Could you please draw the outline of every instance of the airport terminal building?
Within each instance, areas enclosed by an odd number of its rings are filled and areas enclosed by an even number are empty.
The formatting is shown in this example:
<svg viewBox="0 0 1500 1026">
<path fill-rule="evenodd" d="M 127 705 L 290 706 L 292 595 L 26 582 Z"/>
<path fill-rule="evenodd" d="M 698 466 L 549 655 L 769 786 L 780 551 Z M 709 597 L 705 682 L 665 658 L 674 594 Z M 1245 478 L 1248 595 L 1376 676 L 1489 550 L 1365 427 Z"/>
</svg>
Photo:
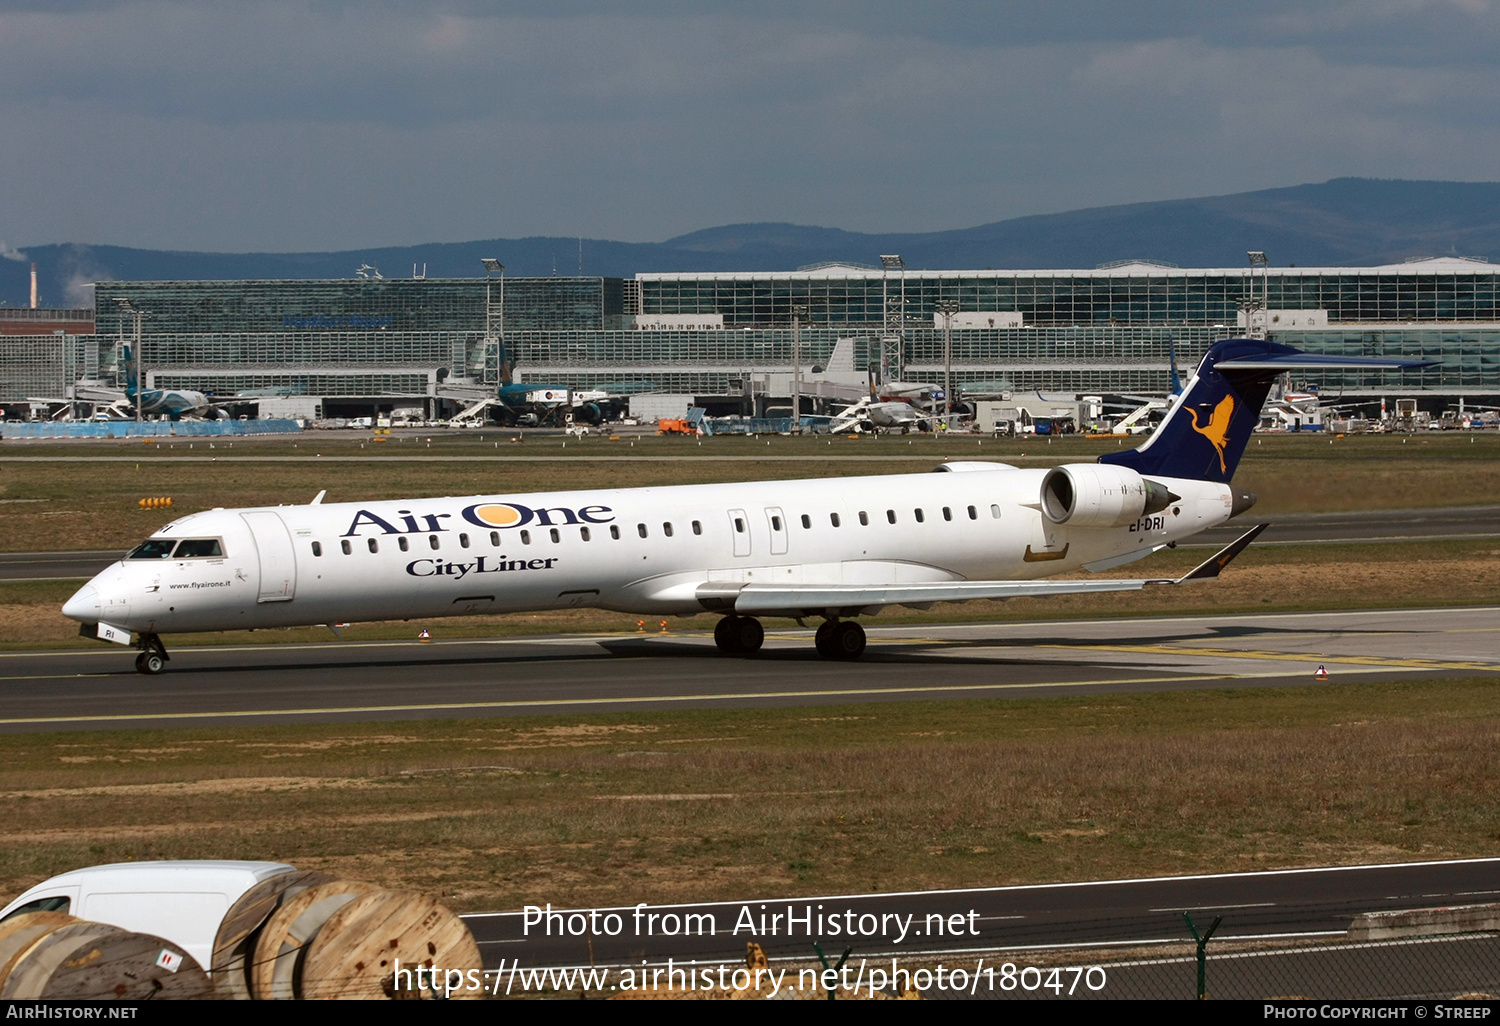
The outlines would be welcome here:
<svg viewBox="0 0 1500 1026">
<path fill-rule="evenodd" d="M 1130 261 L 1088 270 L 935 271 L 832 263 L 786 272 L 639 274 L 631 279 L 600 277 L 101 282 L 96 285 L 93 333 L 81 333 L 76 311 L 57 329 L 31 311 L 0 309 L 0 402 L 62 396 L 78 380 L 119 380 L 121 346 L 138 335 L 146 385 L 261 398 L 296 416 L 332 416 L 413 403 L 440 417 L 510 381 L 616 392 L 748 397 L 787 396 L 795 340 L 801 354 L 803 394 L 844 399 L 885 381 L 941 384 L 947 372 L 966 395 L 1032 391 L 1105 394 L 1160 392 L 1167 386 L 1172 349 L 1185 372 L 1216 339 L 1254 331 L 1316 353 L 1421 356 L 1438 364 L 1420 371 L 1324 372 L 1308 382 L 1349 397 L 1418 396 L 1435 409 L 1455 398 L 1500 396 L 1500 265 L 1464 258 L 1436 258 L 1383 267 L 1190 269 Z"/>
</svg>

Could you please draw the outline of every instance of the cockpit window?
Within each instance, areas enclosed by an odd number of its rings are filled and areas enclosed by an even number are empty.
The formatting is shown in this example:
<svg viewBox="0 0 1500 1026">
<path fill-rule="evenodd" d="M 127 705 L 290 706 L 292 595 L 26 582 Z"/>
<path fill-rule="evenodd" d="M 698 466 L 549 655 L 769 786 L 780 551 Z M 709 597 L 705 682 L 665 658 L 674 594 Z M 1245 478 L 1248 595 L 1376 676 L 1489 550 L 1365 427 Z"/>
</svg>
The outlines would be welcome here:
<svg viewBox="0 0 1500 1026">
<path fill-rule="evenodd" d="M 173 556 L 174 545 L 176 546 L 175 555 L 178 559 L 194 558 L 222 557 L 223 553 L 220 541 L 214 537 L 207 539 L 149 539 L 128 554 L 127 559 L 165 559 Z"/>
<path fill-rule="evenodd" d="M 177 539 L 150 539 L 137 547 L 128 554 L 127 559 L 160 559 L 169 558 Z"/>
<path fill-rule="evenodd" d="M 177 559 L 189 558 L 222 557 L 223 553 L 219 540 L 211 538 L 209 539 L 185 539 L 180 541 L 174 554 Z"/>
</svg>

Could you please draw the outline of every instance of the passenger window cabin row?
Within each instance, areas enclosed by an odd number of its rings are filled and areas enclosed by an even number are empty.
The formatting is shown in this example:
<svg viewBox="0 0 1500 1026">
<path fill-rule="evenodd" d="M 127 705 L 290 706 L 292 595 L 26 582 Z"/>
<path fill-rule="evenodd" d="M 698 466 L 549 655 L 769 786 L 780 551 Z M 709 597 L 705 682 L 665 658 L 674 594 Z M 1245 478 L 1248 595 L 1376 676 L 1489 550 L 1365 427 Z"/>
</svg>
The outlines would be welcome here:
<svg viewBox="0 0 1500 1026">
<path fill-rule="evenodd" d="M 916 523 L 926 523 L 925 509 L 919 507 L 913 509 L 913 518 Z M 895 509 L 886 509 L 885 516 L 887 522 L 893 525 L 898 523 L 899 518 Z M 970 505 L 966 507 L 967 518 L 973 522 L 979 519 L 977 506 Z M 871 523 L 868 511 L 859 511 L 857 515 L 860 526 L 867 526 Z M 951 507 L 944 506 L 941 511 L 944 522 L 954 521 L 954 514 Z M 991 504 L 990 511 L 992 518 L 997 520 L 1002 517 L 999 504 Z M 836 528 L 841 526 L 841 516 L 837 513 L 830 513 L 830 524 Z M 811 528 L 811 518 L 805 514 L 801 518 L 802 525 L 806 530 Z"/>
<path fill-rule="evenodd" d="M 747 529 L 744 517 L 733 517 L 733 526 L 736 533 L 744 534 Z M 523 529 L 517 532 L 521 545 L 532 545 L 531 530 Z M 409 551 L 410 543 L 406 535 L 397 535 L 396 542 L 398 549 L 403 552 Z M 429 534 L 428 539 L 429 548 L 436 551 L 441 550 L 441 540 L 437 534 Z M 379 552 L 379 538 L 366 538 L 367 551 L 375 554 Z M 469 533 L 461 533 L 457 536 L 460 549 L 472 547 Z M 562 542 L 559 528 L 552 527 L 547 530 L 550 541 L 555 544 Z M 913 509 L 913 518 L 917 524 L 926 522 L 925 511 L 919 507 Z M 978 507 L 970 505 L 965 508 L 968 520 L 975 521 L 979 519 Z M 490 531 L 489 536 L 490 545 L 497 548 L 501 546 L 500 531 Z M 663 535 L 669 538 L 675 536 L 672 522 L 663 522 L 661 528 Z M 893 509 L 886 509 L 885 514 L 888 524 L 898 524 L 898 513 Z M 346 555 L 352 554 L 353 548 L 350 539 L 341 539 L 340 550 Z M 619 524 L 610 524 L 609 536 L 616 541 L 622 537 Z M 643 539 L 649 538 L 648 525 L 639 522 L 636 526 L 638 536 Z M 323 553 L 322 543 L 314 540 L 311 544 L 312 555 L 320 558 Z M 952 507 L 943 506 L 941 510 L 944 522 L 954 521 Z M 840 515 L 834 512 L 829 514 L 831 527 L 838 528 L 843 525 Z M 799 518 L 803 529 L 812 529 L 812 517 L 803 513 Z M 782 529 L 781 517 L 773 514 L 771 520 L 772 530 L 779 533 Z M 692 520 L 691 525 L 693 535 L 701 536 L 703 532 L 701 520 Z M 859 511 L 858 520 L 861 526 L 869 526 L 870 520 L 868 511 Z M 586 542 L 592 538 L 590 527 L 580 526 L 580 539 Z M 1002 518 L 999 504 L 991 504 L 990 511 L 993 520 Z"/>
</svg>

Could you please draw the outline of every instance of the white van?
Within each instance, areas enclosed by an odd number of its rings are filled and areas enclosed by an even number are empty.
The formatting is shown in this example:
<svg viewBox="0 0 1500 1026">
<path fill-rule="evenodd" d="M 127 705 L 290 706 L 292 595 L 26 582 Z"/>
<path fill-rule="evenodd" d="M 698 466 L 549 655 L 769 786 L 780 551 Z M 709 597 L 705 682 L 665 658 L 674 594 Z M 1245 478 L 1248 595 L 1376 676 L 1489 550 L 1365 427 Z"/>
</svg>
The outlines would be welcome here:
<svg viewBox="0 0 1500 1026">
<path fill-rule="evenodd" d="M 163 861 L 115 864 L 79 869 L 58 875 L 26 891 L 0 910 L 0 921 L 27 912 L 54 911 L 136 932 L 155 935 L 183 947 L 205 971 L 211 968 L 214 940 L 225 914 L 238 898 L 262 880 L 295 870 L 293 866 L 281 863 L 241 861 Z"/>
</svg>

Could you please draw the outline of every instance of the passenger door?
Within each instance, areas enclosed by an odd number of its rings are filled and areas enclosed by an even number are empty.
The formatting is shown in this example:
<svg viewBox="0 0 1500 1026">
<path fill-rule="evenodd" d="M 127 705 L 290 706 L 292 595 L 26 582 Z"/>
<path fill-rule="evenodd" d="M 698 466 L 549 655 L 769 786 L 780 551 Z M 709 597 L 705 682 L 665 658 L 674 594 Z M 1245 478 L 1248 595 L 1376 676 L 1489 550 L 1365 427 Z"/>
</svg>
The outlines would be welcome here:
<svg viewBox="0 0 1500 1026">
<path fill-rule="evenodd" d="M 258 603 L 290 601 L 295 597 L 296 575 L 295 555 L 291 536 L 279 515 L 273 512 L 241 513 L 252 534 L 257 549 L 260 571 Z"/>
</svg>

